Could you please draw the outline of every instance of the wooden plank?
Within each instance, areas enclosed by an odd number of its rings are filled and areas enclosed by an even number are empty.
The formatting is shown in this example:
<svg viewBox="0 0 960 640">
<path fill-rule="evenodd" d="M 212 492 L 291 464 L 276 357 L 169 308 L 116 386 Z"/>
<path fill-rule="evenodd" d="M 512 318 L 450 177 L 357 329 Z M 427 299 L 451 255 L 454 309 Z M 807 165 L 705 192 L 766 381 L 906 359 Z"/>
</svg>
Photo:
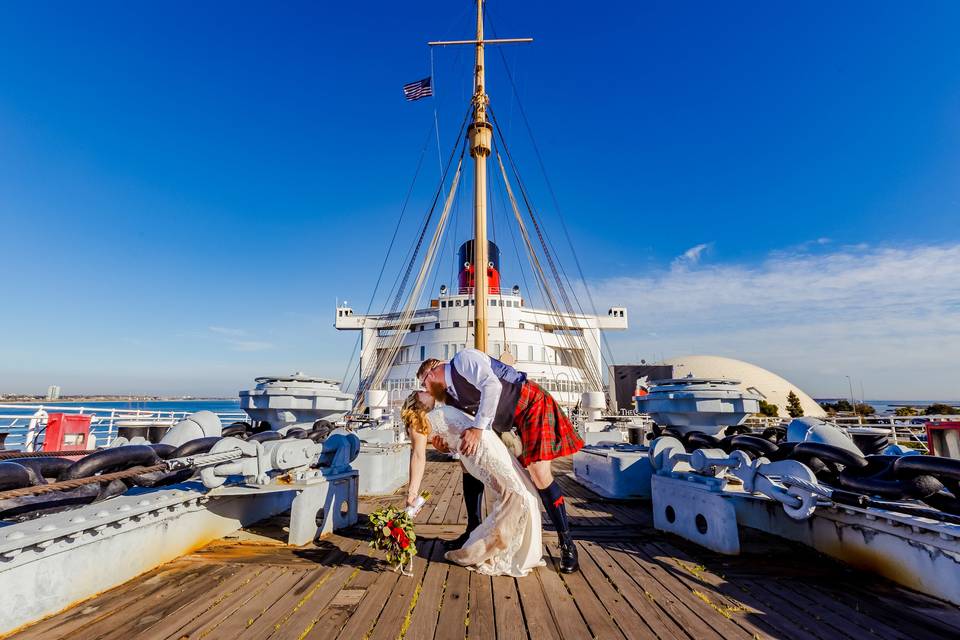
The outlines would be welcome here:
<svg viewBox="0 0 960 640">
<path fill-rule="evenodd" d="M 912 640 L 918 637 L 915 633 L 905 633 L 901 630 L 888 625 L 877 619 L 870 610 L 857 610 L 840 603 L 833 597 L 817 589 L 808 583 L 797 580 L 790 580 L 786 587 L 789 591 L 805 601 L 807 610 L 818 611 L 827 611 L 831 619 L 858 626 L 861 634 L 881 637 L 892 640 Z"/>
<path fill-rule="evenodd" d="M 672 639 L 681 637 L 672 634 L 669 629 L 664 628 L 657 634 L 631 606 L 624 601 L 620 593 L 614 588 L 612 583 L 597 565 L 591 554 L 586 552 L 584 548 L 584 543 L 579 543 L 581 550 L 579 555 L 580 569 L 583 580 L 593 591 L 600 602 L 605 608 L 624 635 L 628 638 L 636 638 L 660 636 L 662 638 Z"/>
<path fill-rule="evenodd" d="M 578 571 L 561 577 L 594 637 L 615 639 L 624 637 L 601 602 L 597 598 L 595 593 L 586 582 L 583 575 Z M 555 562 L 559 565 L 559 547 L 552 543 L 545 546 Z"/>
<path fill-rule="evenodd" d="M 247 601 L 232 614 L 221 621 L 212 632 L 212 636 L 220 638 L 234 638 L 251 626 L 266 612 L 306 576 L 310 572 L 297 568 L 290 568 L 274 580 L 255 597 Z"/>
<path fill-rule="evenodd" d="M 829 596 L 853 610 L 863 612 L 879 623 L 898 628 L 909 629 L 911 636 L 915 638 L 935 638 L 958 637 L 958 631 L 948 623 L 950 616 L 957 614 L 957 608 L 938 601 L 936 606 L 920 608 L 912 599 L 919 594 L 909 592 L 910 597 L 890 600 L 868 589 L 861 589 L 859 584 L 847 583 L 826 589 Z"/>
<path fill-rule="evenodd" d="M 238 566 L 238 571 L 226 579 L 219 581 L 216 586 L 201 598 L 187 603 L 179 609 L 150 628 L 150 636 L 158 638 L 163 638 L 176 634 L 187 625 L 231 596 L 239 591 L 245 591 L 250 588 L 267 567 L 254 565 Z"/>
<path fill-rule="evenodd" d="M 866 632 L 855 626 L 852 622 L 844 620 L 825 610 L 809 610 L 798 602 L 798 597 L 792 590 L 781 585 L 778 580 L 768 579 L 761 582 L 760 586 L 773 595 L 772 604 L 781 611 L 792 610 L 803 620 L 805 625 L 813 627 L 813 632 L 821 637 L 850 638 L 859 638 L 869 636 Z"/>
<path fill-rule="evenodd" d="M 162 635 L 163 629 L 158 629 L 154 637 L 164 637 L 180 639 L 195 639 L 209 634 L 219 623 L 232 614 L 244 604 L 254 598 L 275 580 L 286 572 L 287 568 L 280 566 L 267 566 L 255 575 L 255 580 L 247 584 L 245 588 L 241 587 L 226 596 L 208 603 L 209 607 L 199 615 L 189 620 L 181 620 L 182 624 L 166 636 Z"/>
<path fill-rule="evenodd" d="M 435 638 L 437 640 L 461 640 L 465 637 L 469 587 L 469 571 L 457 565 L 449 565 L 446 588 L 443 595 Z"/>
<path fill-rule="evenodd" d="M 311 626 L 307 626 L 300 634 L 292 636 L 286 633 L 280 637 L 284 640 L 288 637 L 306 640 L 327 640 L 337 636 L 363 601 L 368 591 L 380 576 L 379 565 L 379 552 L 374 551 L 365 545 L 360 545 L 351 561 L 354 568 L 342 588 L 326 608 L 321 611 L 317 611 Z M 346 591 L 350 593 L 345 597 L 340 596 Z"/>
<path fill-rule="evenodd" d="M 551 612 L 553 618 L 557 623 L 558 631 L 564 640 L 588 638 L 593 637 L 589 629 L 558 574 L 549 568 L 538 568 L 535 573 L 541 585 L 546 603 Z"/>
<path fill-rule="evenodd" d="M 578 547 L 588 553 L 607 577 L 626 603 L 630 605 L 660 638 L 673 637 L 687 638 L 691 637 L 684 626 L 676 621 L 664 609 L 661 603 L 657 602 L 652 595 L 641 588 L 599 544 L 585 541 L 580 541 Z"/>
<path fill-rule="evenodd" d="M 372 633 L 367 636 L 372 640 L 393 640 L 404 634 L 405 628 L 408 623 L 408 617 L 416 606 L 422 581 L 425 575 L 427 561 L 419 554 L 413 558 L 413 576 L 403 576 L 399 578 L 376 622 Z M 440 543 L 431 541 L 423 543 L 425 552 L 428 556 L 433 553 L 433 547 Z"/>
<path fill-rule="evenodd" d="M 302 593 L 294 606 L 285 617 L 277 621 L 261 635 L 253 637 L 259 638 L 291 636 L 298 638 L 304 635 L 315 623 L 323 611 L 343 590 L 358 570 L 352 563 L 357 557 L 357 553 L 362 543 L 357 540 L 329 561 L 337 564 L 311 584 L 310 588 Z M 360 590 L 356 604 L 365 592 Z"/>
<path fill-rule="evenodd" d="M 614 545 L 607 545 L 605 550 L 620 566 L 643 590 L 653 600 L 673 619 L 682 627 L 699 639 L 710 638 L 717 640 L 723 637 L 715 628 L 689 607 L 689 595 L 679 598 L 665 587 L 639 564 L 634 561 L 633 555 Z M 737 633 L 743 631 L 734 625 L 730 625 L 736 628 Z"/>
<path fill-rule="evenodd" d="M 661 540 L 654 544 L 647 544 L 648 548 L 657 549 L 671 559 L 679 568 L 676 574 L 690 579 L 693 585 L 704 585 L 712 589 L 714 593 L 721 593 L 727 598 L 727 606 L 734 607 L 739 603 L 748 608 L 748 616 L 747 624 L 755 624 L 764 629 L 766 634 L 775 637 L 791 637 L 808 634 L 795 621 L 788 619 L 777 610 L 759 599 L 741 582 L 732 578 L 722 579 L 709 570 L 696 559 L 678 547 Z"/>
<path fill-rule="evenodd" d="M 152 594 L 194 577 L 191 573 L 184 572 L 183 562 L 176 561 L 153 570 L 124 584 L 82 601 L 60 613 L 56 614 L 30 626 L 14 636 L 19 640 L 46 640 L 64 637 L 85 626 L 98 623 L 124 607 L 130 602 L 148 597 Z"/>
<path fill-rule="evenodd" d="M 524 613 L 527 632 L 531 638 L 538 640 L 560 640 L 560 633 L 551 611 L 547 605 L 540 581 L 533 573 L 517 581 L 518 593 Z"/>
<path fill-rule="evenodd" d="M 281 628 L 288 619 L 310 599 L 308 594 L 312 594 L 329 579 L 334 572 L 335 568 L 317 568 L 304 573 L 303 577 L 285 593 L 272 604 L 251 624 L 236 637 L 240 640 L 262 640 Z"/>
<path fill-rule="evenodd" d="M 366 637 L 369 632 L 373 629 L 378 617 L 389 599 L 400 575 L 383 565 L 376 570 L 375 580 L 357 606 L 337 637 L 346 640 L 353 640 Z M 316 636 L 330 638 L 330 634 Z M 314 631 L 322 631 L 316 625 Z"/>
<path fill-rule="evenodd" d="M 442 524 L 453 495 L 454 485 L 461 484 L 459 473 L 454 472 L 440 494 L 433 497 L 437 500 L 435 509 L 427 521 L 432 524 Z"/>
<path fill-rule="evenodd" d="M 469 622 L 467 626 L 467 637 L 471 639 L 482 640 L 496 637 L 499 619 L 495 617 L 494 606 L 493 583 L 491 577 L 474 572 L 470 572 L 469 581 Z"/>
<path fill-rule="evenodd" d="M 432 496 L 414 518 L 415 524 L 426 524 L 436 507 L 436 502 L 449 477 L 451 471 L 437 465 L 428 465 L 424 475 L 423 490 L 431 492 Z"/>
<path fill-rule="evenodd" d="M 495 618 L 496 634 L 497 640 L 526 640 L 528 636 L 523 623 L 523 616 L 515 578 L 508 576 L 498 576 L 492 578 L 493 611 Z M 477 612 L 478 616 L 482 615 L 488 619 L 489 613 L 483 610 Z M 472 627 L 475 613 L 471 607 L 470 614 L 470 621 Z M 521 579 L 529 579 L 533 576 L 529 576 Z M 493 636 L 487 634 L 488 638 Z"/>
<path fill-rule="evenodd" d="M 622 550 L 639 566 L 684 604 L 696 615 L 725 638 L 738 638 L 749 640 L 754 636 L 754 629 L 749 630 L 739 625 L 732 618 L 732 614 L 723 610 L 713 602 L 704 590 L 695 590 L 679 579 L 675 573 L 664 569 L 663 563 L 648 554 L 643 545 L 637 544 L 615 545 Z"/>
<path fill-rule="evenodd" d="M 436 629 L 440 606 L 449 566 L 443 557 L 444 549 L 441 541 L 436 541 L 427 557 L 429 561 L 425 572 L 416 606 L 411 615 L 410 624 L 407 630 L 406 636 L 412 639 L 433 638 Z"/>
<path fill-rule="evenodd" d="M 215 585 L 217 577 L 235 573 L 239 570 L 238 566 L 212 566 L 209 571 L 199 571 L 197 578 L 174 590 L 160 592 L 148 598 L 131 603 L 120 612 L 110 618 L 107 623 L 90 626 L 71 635 L 77 640 L 95 639 L 99 640 L 122 639 L 136 637 L 188 602 L 201 598 Z"/>
</svg>

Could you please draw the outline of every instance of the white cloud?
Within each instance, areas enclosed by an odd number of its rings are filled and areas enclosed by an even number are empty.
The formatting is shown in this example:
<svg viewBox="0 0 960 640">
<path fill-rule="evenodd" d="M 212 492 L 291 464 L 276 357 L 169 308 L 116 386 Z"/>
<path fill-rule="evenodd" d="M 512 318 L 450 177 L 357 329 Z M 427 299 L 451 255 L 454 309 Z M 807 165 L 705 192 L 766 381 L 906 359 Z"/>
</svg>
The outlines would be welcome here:
<svg viewBox="0 0 960 640">
<path fill-rule="evenodd" d="M 697 265 L 703 250 L 693 247 L 684 254 L 681 269 L 675 260 L 671 269 L 642 277 L 608 279 L 594 286 L 597 302 L 626 304 L 630 308 L 632 329 L 625 333 L 608 336 L 623 360 L 632 360 L 637 353 L 648 359 L 687 353 L 709 353 L 740 358 L 774 370 L 815 395 L 842 395 L 846 374 L 863 381 L 867 397 L 897 399 L 960 399 L 960 281 L 960 244 L 904 247 L 847 246 L 825 251 L 826 242 L 817 241 L 817 253 L 807 252 L 806 248 L 775 252 L 759 265 Z"/>
<path fill-rule="evenodd" d="M 712 245 L 712 243 L 702 243 L 694 246 L 688 249 L 674 260 L 671 266 L 676 269 L 688 268 L 697 265 L 703 255 Z"/>
</svg>

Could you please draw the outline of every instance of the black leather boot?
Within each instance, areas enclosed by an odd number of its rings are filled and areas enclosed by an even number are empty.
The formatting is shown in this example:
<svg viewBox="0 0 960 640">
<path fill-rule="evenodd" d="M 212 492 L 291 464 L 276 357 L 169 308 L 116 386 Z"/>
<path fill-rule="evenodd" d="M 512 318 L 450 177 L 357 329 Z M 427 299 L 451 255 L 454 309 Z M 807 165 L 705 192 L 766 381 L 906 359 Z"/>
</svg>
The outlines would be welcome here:
<svg viewBox="0 0 960 640">
<path fill-rule="evenodd" d="M 567 574 L 575 572 L 579 569 L 578 554 L 577 548 L 572 538 L 568 534 L 561 536 L 560 549 L 560 571 Z"/>
</svg>

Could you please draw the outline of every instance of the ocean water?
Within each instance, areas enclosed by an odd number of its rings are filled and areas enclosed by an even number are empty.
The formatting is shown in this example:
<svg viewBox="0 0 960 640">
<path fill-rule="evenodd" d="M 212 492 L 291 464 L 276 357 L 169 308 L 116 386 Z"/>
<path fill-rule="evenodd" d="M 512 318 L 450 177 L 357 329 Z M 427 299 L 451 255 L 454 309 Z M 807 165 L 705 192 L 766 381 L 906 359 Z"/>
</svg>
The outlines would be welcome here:
<svg viewBox="0 0 960 640">
<path fill-rule="evenodd" d="M 206 410 L 218 413 L 225 412 L 230 413 L 241 412 L 239 400 L 223 399 L 213 400 L 185 400 L 151 401 L 90 402 L 68 402 L 54 401 L 41 403 L 46 407 L 62 407 L 76 410 L 82 407 L 86 413 L 96 413 L 100 411 L 115 409 L 132 410 L 191 412 Z M 24 415 L 33 414 L 33 409 L 0 409 L 0 414 L 11 415 Z"/>
</svg>

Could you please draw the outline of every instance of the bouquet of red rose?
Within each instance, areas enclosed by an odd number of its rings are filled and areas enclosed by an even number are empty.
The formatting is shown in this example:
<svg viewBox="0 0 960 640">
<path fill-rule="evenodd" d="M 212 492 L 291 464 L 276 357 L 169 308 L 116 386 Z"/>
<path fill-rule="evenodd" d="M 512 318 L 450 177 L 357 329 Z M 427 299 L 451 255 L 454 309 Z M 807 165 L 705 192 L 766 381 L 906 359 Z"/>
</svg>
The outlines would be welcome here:
<svg viewBox="0 0 960 640">
<path fill-rule="evenodd" d="M 394 571 L 398 571 L 406 575 L 412 575 L 412 561 L 417 552 L 413 518 L 421 505 L 429 498 L 429 494 L 421 494 L 422 500 L 418 500 L 418 508 L 399 509 L 392 507 L 385 507 L 370 514 L 369 518 L 372 536 L 369 546 L 384 551 L 387 562 L 393 566 Z"/>
</svg>

